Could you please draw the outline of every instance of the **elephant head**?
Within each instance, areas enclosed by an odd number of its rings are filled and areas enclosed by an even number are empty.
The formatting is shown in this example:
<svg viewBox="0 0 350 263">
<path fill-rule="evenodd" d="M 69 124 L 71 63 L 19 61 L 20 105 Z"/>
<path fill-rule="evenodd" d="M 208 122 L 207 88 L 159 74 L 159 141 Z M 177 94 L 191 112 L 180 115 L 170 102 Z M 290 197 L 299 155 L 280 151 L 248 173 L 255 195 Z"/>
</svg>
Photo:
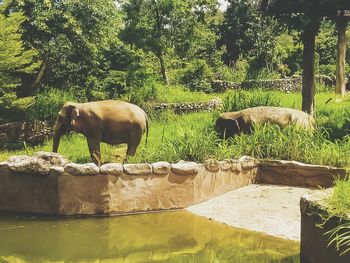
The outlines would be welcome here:
<svg viewBox="0 0 350 263">
<path fill-rule="evenodd" d="M 57 152 L 58 150 L 59 145 L 61 136 L 68 133 L 72 130 L 73 130 L 76 124 L 76 121 L 79 116 L 79 110 L 76 103 L 68 102 L 64 104 L 64 105 L 61 109 L 58 115 L 54 128 L 53 148 L 53 152 Z"/>
<path fill-rule="evenodd" d="M 219 134 L 220 138 L 225 139 L 231 137 L 236 134 L 238 134 L 243 131 L 242 130 L 244 125 L 242 122 L 242 117 L 238 116 L 236 116 L 230 112 L 226 113 L 224 113 L 220 114 L 220 115 L 216 122 L 215 129 L 216 127 L 216 132 Z"/>
</svg>

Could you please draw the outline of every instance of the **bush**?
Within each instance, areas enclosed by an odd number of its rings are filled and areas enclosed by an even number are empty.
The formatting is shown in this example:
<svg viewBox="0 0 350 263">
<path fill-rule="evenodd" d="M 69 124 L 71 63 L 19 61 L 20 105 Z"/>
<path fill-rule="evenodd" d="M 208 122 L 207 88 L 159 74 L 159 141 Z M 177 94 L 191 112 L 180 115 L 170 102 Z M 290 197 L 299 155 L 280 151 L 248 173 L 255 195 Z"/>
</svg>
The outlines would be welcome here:
<svg viewBox="0 0 350 263">
<path fill-rule="evenodd" d="M 196 60 L 193 62 L 188 64 L 184 71 L 182 76 L 180 78 L 180 82 L 183 84 L 192 91 L 197 91 L 212 92 L 211 84 L 213 77 L 213 73 L 212 71 L 205 61 L 206 60 Z"/>
<path fill-rule="evenodd" d="M 49 89 L 45 91 L 37 94 L 35 98 L 34 104 L 28 109 L 28 118 L 31 119 L 48 120 L 52 120 L 56 119 L 58 113 L 65 102 L 70 101 L 79 101 L 72 91 L 65 91 L 53 89 Z"/>
<path fill-rule="evenodd" d="M 105 92 L 106 95 L 107 93 L 107 98 L 112 99 L 119 98 L 126 93 L 126 79 L 127 75 L 126 73 L 122 71 L 113 70 L 109 72 L 109 73 L 103 80 L 101 84 L 101 90 Z"/>
<path fill-rule="evenodd" d="M 141 106 L 148 102 L 156 101 L 157 99 L 157 83 L 154 81 L 150 80 L 143 86 L 139 88 L 133 87 L 129 89 L 128 96 L 128 101 L 132 103 Z"/>
</svg>

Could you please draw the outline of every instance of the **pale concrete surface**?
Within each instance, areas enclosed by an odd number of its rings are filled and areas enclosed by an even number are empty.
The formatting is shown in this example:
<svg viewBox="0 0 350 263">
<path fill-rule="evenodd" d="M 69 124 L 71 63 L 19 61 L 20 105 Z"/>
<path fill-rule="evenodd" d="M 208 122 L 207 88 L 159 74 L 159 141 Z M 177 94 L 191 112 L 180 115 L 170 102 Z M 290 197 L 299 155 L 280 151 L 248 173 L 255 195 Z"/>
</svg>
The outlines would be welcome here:
<svg viewBox="0 0 350 263">
<path fill-rule="evenodd" d="M 250 230 L 260 232 L 279 237 L 291 240 L 300 241 L 300 212 L 299 204 L 301 196 L 305 194 L 310 194 L 316 192 L 317 190 L 302 188 L 284 186 L 266 185 L 249 185 L 249 186 L 238 189 L 219 196 L 205 202 L 187 208 L 187 210 L 195 214 L 206 217 L 231 226 Z"/>
</svg>

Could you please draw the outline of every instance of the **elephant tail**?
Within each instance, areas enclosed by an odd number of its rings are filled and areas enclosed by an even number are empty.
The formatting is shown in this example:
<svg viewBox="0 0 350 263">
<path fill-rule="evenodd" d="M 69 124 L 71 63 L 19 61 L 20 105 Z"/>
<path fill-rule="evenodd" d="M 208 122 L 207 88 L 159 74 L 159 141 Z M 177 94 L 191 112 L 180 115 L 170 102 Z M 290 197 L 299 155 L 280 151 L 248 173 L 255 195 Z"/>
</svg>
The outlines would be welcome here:
<svg viewBox="0 0 350 263">
<path fill-rule="evenodd" d="M 146 136 L 145 147 L 147 145 L 148 139 L 149 127 L 148 118 L 146 114 L 145 113 L 146 127 Z"/>
</svg>

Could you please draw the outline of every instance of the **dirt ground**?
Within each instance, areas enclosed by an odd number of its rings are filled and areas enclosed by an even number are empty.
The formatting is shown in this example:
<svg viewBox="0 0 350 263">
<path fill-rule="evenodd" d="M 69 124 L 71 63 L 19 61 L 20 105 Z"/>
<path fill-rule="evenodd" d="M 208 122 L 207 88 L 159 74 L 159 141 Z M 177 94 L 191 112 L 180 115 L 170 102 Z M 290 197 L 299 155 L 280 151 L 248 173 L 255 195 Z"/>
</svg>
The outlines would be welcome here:
<svg viewBox="0 0 350 263">
<path fill-rule="evenodd" d="M 314 190 L 302 188 L 284 186 L 264 185 L 251 185 L 246 187 L 226 193 L 203 203 L 192 206 L 186 209 L 193 213 L 202 216 L 236 227 L 264 233 L 275 236 L 291 240 L 300 241 L 300 217 L 299 202 L 302 195 L 314 193 L 319 190 Z"/>
</svg>

